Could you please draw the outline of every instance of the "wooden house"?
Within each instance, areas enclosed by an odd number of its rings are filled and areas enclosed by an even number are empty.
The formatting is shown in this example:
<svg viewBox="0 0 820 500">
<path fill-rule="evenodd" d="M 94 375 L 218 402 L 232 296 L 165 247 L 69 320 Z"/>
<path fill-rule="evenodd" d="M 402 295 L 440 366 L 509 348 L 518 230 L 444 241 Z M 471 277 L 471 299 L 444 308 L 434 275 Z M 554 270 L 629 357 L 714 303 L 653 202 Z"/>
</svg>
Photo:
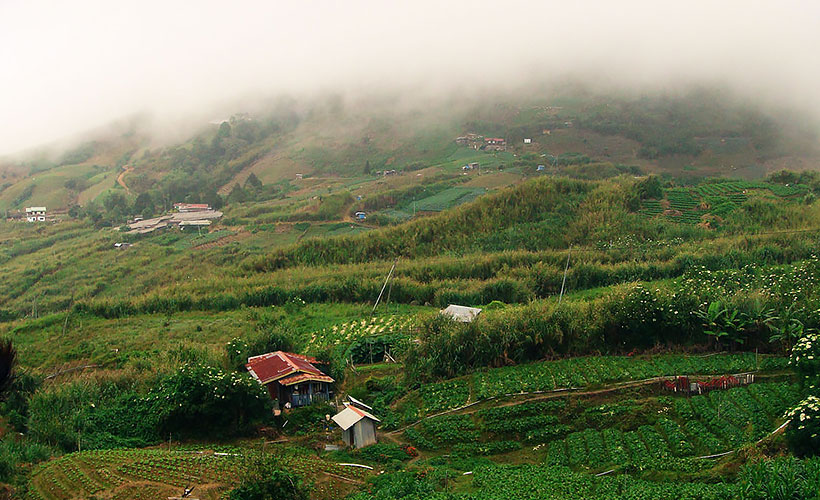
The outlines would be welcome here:
<svg viewBox="0 0 820 500">
<path fill-rule="evenodd" d="M 357 448 L 368 446 L 377 442 L 376 431 L 376 427 L 380 420 L 371 414 L 368 410 L 372 411 L 372 408 L 349 396 L 349 402 L 344 402 L 346 408 L 331 418 L 342 430 L 342 440 L 348 445 Z"/>
<path fill-rule="evenodd" d="M 306 406 L 317 401 L 326 401 L 331 398 L 334 379 L 321 371 L 313 365 L 320 363 L 314 358 L 297 354 L 280 351 L 273 352 L 248 358 L 247 369 L 254 378 L 266 387 L 271 398 L 277 400 L 280 407 L 295 407 Z"/>
</svg>

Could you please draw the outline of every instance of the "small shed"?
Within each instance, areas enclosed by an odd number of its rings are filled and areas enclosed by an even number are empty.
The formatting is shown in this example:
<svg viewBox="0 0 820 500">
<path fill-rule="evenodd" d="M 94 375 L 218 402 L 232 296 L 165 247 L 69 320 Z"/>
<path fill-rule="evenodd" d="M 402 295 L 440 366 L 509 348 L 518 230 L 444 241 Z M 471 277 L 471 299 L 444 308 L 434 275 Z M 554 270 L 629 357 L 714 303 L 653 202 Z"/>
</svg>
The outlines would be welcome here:
<svg viewBox="0 0 820 500">
<path fill-rule="evenodd" d="M 530 144 L 532 143 L 532 139 L 530 138 L 524 138 L 523 141 L 524 144 Z"/>
<path fill-rule="evenodd" d="M 361 221 L 366 220 L 366 213 L 362 211 L 359 211 L 355 213 L 355 215 L 356 219 Z"/>
<path fill-rule="evenodd" d="M 348 445 L 357 448 L 368 446 L 377 442 L 376 433 L 376 425 L 381 421 L 365 410 L 360 408 L 353 404 L 346 403 L 346 408 L 331 418 L 342 430 L 342 439 Z"/>
<path fill-rule="evenodd" d="M 478 308 L 456 305 L 451 304 L 446 308 L 440 311 L 441 314 L 449 317 L 455 321 L 464 322 L 471 322 L 481 313 L 482 309 Z"/>
</svg>

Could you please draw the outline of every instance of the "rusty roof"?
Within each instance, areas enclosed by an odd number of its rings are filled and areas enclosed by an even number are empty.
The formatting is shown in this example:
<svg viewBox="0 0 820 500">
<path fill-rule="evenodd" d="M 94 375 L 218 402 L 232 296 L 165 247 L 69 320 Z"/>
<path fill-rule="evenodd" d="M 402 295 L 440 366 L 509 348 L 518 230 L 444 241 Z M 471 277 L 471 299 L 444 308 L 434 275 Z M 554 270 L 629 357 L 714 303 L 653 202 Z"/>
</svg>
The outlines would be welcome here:
<svg viewBox="0 0 820 500">
<path fill-rule="evenodd" d="M 333 383 L 334 379 L 326 375 L 319 375 L 304 373 L 299 373 L 277 380 L 281 384 L 287 386 L 293 385 L 305 381 L 311 381 Z"/>
<path fill-rule="evenodd" d="M 303 373 L 317 377 L 328 377 L 311 363 L 319 363 L 315 358 L 304 356 L 298 354 L 279 351 L 278 351 L 249 358 L 246 367 L 253 377 L 257 379 L 260 383 L 264 384 L 281 379 L 293 374 Z"/>
</svg>

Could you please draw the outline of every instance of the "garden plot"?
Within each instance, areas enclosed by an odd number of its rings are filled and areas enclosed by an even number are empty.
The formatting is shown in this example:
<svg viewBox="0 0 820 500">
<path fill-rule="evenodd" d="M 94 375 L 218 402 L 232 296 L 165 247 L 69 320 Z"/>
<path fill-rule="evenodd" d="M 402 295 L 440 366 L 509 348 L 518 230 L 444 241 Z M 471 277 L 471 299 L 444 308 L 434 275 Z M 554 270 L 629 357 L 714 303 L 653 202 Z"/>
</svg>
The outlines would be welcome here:
<svg viewBox="0 0 820 500">
<path fill-rule="evenodd" d="M 171 451 L 156 449 L 127 449 L 86 451 L 66 455 L 38 466 L 32 472 L 30 485 L 26 499 L 56 500 L 95 496 L 136 499 L 166 498 L 170 492 L 181 493 L 183 488 L 194 486 L 198 498 L 217 499 L 239 482 L 246 464 L 242 448 L 230 448 L 215 453 L 211 450 L 189 450 Z M 305 451 L 293 449 L 276 449 L 276 455 L 283 466 L 307 478 L 319 474 L 357 481 L 363 479 L 366 473 L 363 469 L 347 467 L 321 459 Z"/>
<path fill-rule="evenodd" d="M 347 343 L 364 337 L 384 335 L 408 332 L 414 327 L 414 318 L 409 315 L 395 315 L 391 316 L 383 316 L 366 319 L 356 320 L 322 329 L 311 334 L 307 344 L 307 351 L 313 352 L 328 346 L 334 346 Z"/>
</svg>

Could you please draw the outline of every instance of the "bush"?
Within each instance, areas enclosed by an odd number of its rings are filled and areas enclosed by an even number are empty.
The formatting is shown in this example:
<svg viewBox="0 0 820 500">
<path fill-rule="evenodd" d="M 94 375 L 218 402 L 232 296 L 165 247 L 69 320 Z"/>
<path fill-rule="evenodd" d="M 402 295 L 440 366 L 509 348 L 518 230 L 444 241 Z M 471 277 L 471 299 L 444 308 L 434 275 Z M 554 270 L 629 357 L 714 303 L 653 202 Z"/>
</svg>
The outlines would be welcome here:
<svg viewBox="0 0 820 500">
<path fill-rule="evenodd" d="M 326 415 L 331 415 L 335 413 L 335 409 L 327 402 L 318 401 L 308 406 L 293 409 L 284 417 L 287 421 L 284 430 L 286 433 L 300 435 L 323 430 L 326 422 Z"/>
<path fill-rule="evenodd" d="M 810 393 L 817 393 L 820 389 L 820 334 L 816 333 L 811 333 L 802 337 L 793 347 L 790 359 L 790 363 L 797 374 L 802 388 Z"/>
<path fill-rule="evenodd" d="M 262 500 L 277 499 L 308 500 L 308 490 L 299 477 L 281 466 L 274 457 L 259 454 L 251 457 L 248 461 L 245 474 L 239 486 L 228 493 L 228 500 Z"/>
<path fill-rule="evenodd" d="M 270 410 L 270 399 L 264 388 L 247 374 L 227 373 L 218 369 L 201 365 L 185 365 L 177 372 L 164 378 L 149 394 L 147 400 L 154 404 L 159 415 L 159 425 L 164 435 L 170 432 L 179 435 L 190 436 L 219 434 L 225 436 L 231 436 L 245 433 L 253 423 L 257 423 L 268 415 Z"/>
<path fill-rule="evenodd" d="M 785 417 L 792 419 L 786 428 L 786 438 L 792 451 L 798 456 L 802 457 L 807 456 L 812 456 L 820 454 L 820 399 L 816 396 L 809 396 L 788 412 Z"/>
<path fill-rule="evenodd" d="M 270 399 L 262 386 L 246 374 L 229 373 L 201 365 L 185 365 L 178 371 L 162 378 L 146 393 L 137 392 L 129 380 L 108 380 L 82 379 L 45 391 L 38 391 L 31 399 L 28 422 L 29 434 L 36 441 L 56 446 L 65 451 L 75 451 L 80 444 L 84 449 L 145 446 L 157 443 L 172 433 L 180 437 L 223 436 L 234 436 L 242 434 L 269 415 Z"/>
<path fill-rule="evenodd" d="M 408 452 L 406 447 L 402 447 L 392 444 L 380 443 L 371 445 L 356 451 L 355 454 L 368 461 L 380 463 L 388 463 L 394 460 L 408 460 L 411 456 Z"/>
</svg>

